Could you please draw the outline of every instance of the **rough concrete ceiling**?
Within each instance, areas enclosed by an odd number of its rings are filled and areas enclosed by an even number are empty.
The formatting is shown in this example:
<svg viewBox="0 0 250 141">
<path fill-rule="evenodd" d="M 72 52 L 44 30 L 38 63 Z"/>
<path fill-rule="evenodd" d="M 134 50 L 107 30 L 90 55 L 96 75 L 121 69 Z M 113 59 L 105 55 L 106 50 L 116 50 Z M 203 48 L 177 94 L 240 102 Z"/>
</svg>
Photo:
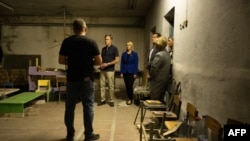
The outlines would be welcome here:
<svg viewBox="0 0 250 141">
<path fill-rule="evenodd" d="M 18 0 L 0 0 L 0 16 L 59 16 L 64 15 L 64 10 L 66 15 L 70 15 L 76 17 L 82 16 L 93 17 L 107 16 L 110 17 L 144 17 L 147 13 L 153 0 L 24 0 L 26 1 Z"/>
</svg>

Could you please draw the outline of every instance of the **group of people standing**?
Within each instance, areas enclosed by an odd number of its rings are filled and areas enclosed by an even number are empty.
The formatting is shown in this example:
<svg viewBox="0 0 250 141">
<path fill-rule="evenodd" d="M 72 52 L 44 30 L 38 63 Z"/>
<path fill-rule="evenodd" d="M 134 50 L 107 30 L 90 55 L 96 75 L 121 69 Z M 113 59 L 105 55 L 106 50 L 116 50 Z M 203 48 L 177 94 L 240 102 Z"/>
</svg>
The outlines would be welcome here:
<svg viewBox="0 0 250 141">
<path fill-rule="evenodd" d="M 100 71 L 100 94 L 101 98 L 97 105 L 100 106 L 107 103 L 112 107 L 114 107 L 114 86 L 115 64 L 120 63 L 120 75 L 124 80 L 125 85 L 128 98 L 126 102 L 130 106 L 133 102 L 133 87 L 138 71 L 138 66 L 139 58 L 137 52 L 133 51 L 134 47 L 132 40 L 126 43 L 126 51 L 123 52 L 120 60 L 119 55 L 118 48 L 112 44 L 113 37 L 109 34 L 104 36 L 105 41 L 105 45 L 100 52 L 96 42 L 92 39 L 86 37 L 87 29 L 88 29 L 86 23 L 83 19 L 76 19 L 73 23 L 73 27 L 74 35 L 71 36 L 63 40 L 59 53 L 59 64 L 67 65 L 67 92 L 65 104 L 65 111 L 64 120 L 67 131 L 66 139 L 69 141 L 73 140 L 75 131 L 74 126 L 74 115 L 75 107 L 80 97 L 83 108 L 84 131 L 85 137 L 84 141 L 91 141 L 100 139 L 100 135 L 93 132 L 93 126 L 92 126 L 94 115 L 93 107 L 95 91 L 94 88 L 94 66 L 98 64 Z M 149 72 L 150 86 L 150 94 L 152 99 L 162 100 L 169 78 L 171 59 L 170 55 L 165 48 L 167 45 L 167 39 L 158 33 L 154 33 L 152 38 L 153 44 L 152 52 L 149 55 L 149 61 L 147 68 Z M 106 81 L 108 85 L 109 100 L 106 100 Z"/>
<path fill-rule="evenodd" d="M 120 60 L 120 69 L 121 74 L 120 75 L 124 80 L 127 92 L 128 99 L 126 104 L 130 105 L 132 104 L 133 96 L 133 85 L 138 73 L 138 57 L 137 53 L 133 50 L 133 42 L 129 40 L 126 44 L 126 51 L 122 53 L 121 58 L 121 62 L 119 56 L 119 55 L 117 47 L 112 44 L 112 39 L 113 39 L 112 35 L 105 35 L 105 44 L 106 46 L 102 48 L 101 54 L 103 61 L 103 62 L 100 66 L 100 81 L 101 99 L 98 103 L 97 106 L 99 106 L 103 105 L 107 103 L 106 98 L 106 84 L 108 84 L 108 88 L 109 96 L 108 104 L 112 107 L 114 107 L 114 82 L 115 64 L 119 63 Z"/>
<path fill-rule="evenodd" d="M 152 41 L 153 45 L 151 48 L 149 55 L 147 67 L 148 72 L 150 96 L 150 99 L 159 100 L 164 103 L 165 103 L 164 99 L 166 90 L 167 90 L 168 85 L 172 78 L 172 65 L 173 45 L 173 37 L 168 37 L 168 39 L 160 34 L 161 33 L 153 33 L 152 37 Z"/>
</svg>

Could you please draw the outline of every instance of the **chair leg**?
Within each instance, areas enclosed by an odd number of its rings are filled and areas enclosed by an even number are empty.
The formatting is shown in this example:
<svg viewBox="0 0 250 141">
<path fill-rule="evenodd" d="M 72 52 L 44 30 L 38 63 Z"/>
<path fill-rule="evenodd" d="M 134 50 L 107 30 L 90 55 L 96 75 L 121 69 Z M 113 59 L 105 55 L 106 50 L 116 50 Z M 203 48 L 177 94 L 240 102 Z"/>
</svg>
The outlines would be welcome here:
<svg viewBox="0 0 250 141">
<path fill-rule="evenodd" d="M 146 115 L 146 110 L 147 112 L 146 106 L 145 108 L 143 104 L 142 107 L 143 111 L 142 109 L 143 114 L 142 121 L 143 122 Z"/>
<path fill-rule="evenodd" d="M 159 132 L 160 132 L 160 133 L 162 136 L 164 124 L 166 119 L 166 113 L 164 113 L 162 119 Z"/>
<path fill-rule="evenodd" d="M 60 100 L 60 94 L 58 90 L 57 95 L 58 93 L 58 99 L 57 104 L 59 104 Z"/>
<path fill-rule="evenodd" d="M 141 114 L 140 123 L 140 141 L 142 141 L 142 136 L 143 128 L 142 130 L 143 126 L 142 128 L 143 122 L 143 103 L 141 100 L 140 105 Z"/>
<path fill-rule="evenodd" d="M 142 107 L 141 102 L 140 104 L 137 111 L 136 116 L 134 120 L 134 126 L 136 122 L 141 108 L 142 108 L 141 105 Z"/>
<path fill-rule="evenodd" d="M 60 92 L 58 93 L 59 95 L 58 104 L 61 100 L 61 96 Z"/>
<path fill-rule="evenodd" d="M 48 90 L 47 95 L 47 102 L 49 102 L 49 100 L 50 92 Z"/>
<path fill-rule="evenodd" d="M 154 129 L 154 124 L 156 123 L 152 122 L 151 121 L 150 126 L 149 137 L 149 141 L 153 141 Z"/>
<path fill-rule="evenodd" d="M 141 120 L 143 123 L 146 113 L 147 109 L 144 107 L 143 102 L 144 101 L 141 101 L 139 107 L 137 111 L 136 116 L 134 120 L 134 125 L 136 123 L 138 116 L 141 110 Z"/>
</svg>

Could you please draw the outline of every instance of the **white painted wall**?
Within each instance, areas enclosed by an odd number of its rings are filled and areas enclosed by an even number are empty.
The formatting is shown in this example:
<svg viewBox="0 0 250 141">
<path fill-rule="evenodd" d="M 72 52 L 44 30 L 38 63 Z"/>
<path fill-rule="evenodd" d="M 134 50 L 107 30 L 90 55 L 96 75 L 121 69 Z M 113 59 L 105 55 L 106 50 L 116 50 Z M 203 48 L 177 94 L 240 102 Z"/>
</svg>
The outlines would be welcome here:
<svg viewBox="0 0 250 141">
<path fill-rule="evenodd" d="M 150 13 L 147 18 L 147 30 L 156 25 L 158 31 L 167 36 L 168 32 L 167 24 L 162 20 L 164 15 L 175 5 L 175 19 L 174 36 L 175 40 L 173 61 L 174 63 L 174 78 L 179 81 L 181 81 L 182 91 L 182 99 L 183 103 L 182 107 L 182 111 L 185 111 L 186 103 L 190 102 L 197 106 L 200 114 L 208 114 L 216 118 L 223 124 L 225 123 L 227 118 L 232 118 L 244 121 L 250 123 L 250 75 L 250 59 L 249 55 L 250 51 L 250 43 L 249 39 L 250 35 L 250 22 L 249 18 L 250 14 L 250 1 L 244 0 L 219 0 L 221 1 L 213 0 L 206 1 L 194 0 L 185 0 L 181 1 L 165 0 L 157 0 L 152 8 Z M 188 21 L 188 27 L 184 29 L 180 30 L 179 25 L 187 19 Z"/>
</svg>

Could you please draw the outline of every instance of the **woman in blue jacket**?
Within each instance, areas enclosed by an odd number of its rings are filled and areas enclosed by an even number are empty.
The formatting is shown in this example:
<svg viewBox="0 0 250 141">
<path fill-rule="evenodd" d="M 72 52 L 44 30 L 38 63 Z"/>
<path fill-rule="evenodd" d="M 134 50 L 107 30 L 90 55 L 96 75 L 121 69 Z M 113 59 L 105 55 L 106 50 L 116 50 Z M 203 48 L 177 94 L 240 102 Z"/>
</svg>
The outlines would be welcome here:
<svg viewBox="0 0 250 141">
<path fill-rule="evenodd" d="M 133 50 L 133 43 L 132 41 L 128 41 L 126 44 L 126 51 L 122 53 L 120 64 L 120 68 L 121 76 L 124 80 L 126 88 L 126 90 L 128 98 L 126 103 L 127 105 L 131 105 L 133 100 L 133 85 L 135 80 L 137 76 L 138 68 L 138 56 L 136 52 L 134 51 Z"/>
</svg>

